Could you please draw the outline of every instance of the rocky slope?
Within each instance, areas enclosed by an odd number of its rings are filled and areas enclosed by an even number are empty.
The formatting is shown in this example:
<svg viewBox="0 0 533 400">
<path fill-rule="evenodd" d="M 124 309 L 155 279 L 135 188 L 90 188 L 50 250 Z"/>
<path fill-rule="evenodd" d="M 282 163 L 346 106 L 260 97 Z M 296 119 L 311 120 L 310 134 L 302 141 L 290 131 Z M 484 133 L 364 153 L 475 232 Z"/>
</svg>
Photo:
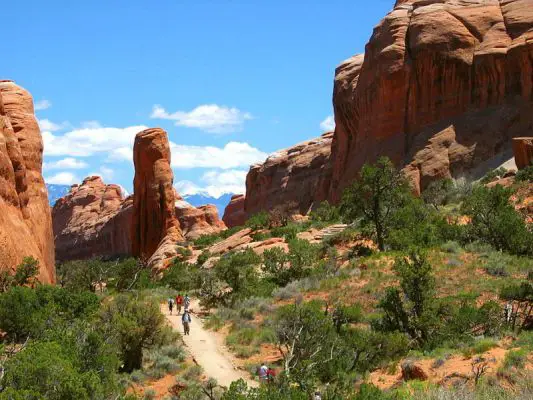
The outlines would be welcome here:
<svg viewBox="0 0 533 400">
<path fill-rule="evenodd" d="M 222 220 L 220 220 L 217 207 L 214 205 L 208 205 L 197 207 L 199 208 L 193 206 L 176 193 L 175 208 L 176 215 L 179 221 L 181 229 L 185 237 L 189 240 L 193 240 L 203 235 L 213 234 L 218 233 L 226 229 L 226 226 Z"/>
<path fill-rule="evenodd" d="M 326 199 L 330 170 L 330 156 L 333 133 L 329 132 L 316 139 L 304 142 L 270 155 L 263 164 L 257 164 L 251 167 L 246 180 L 246 195 L 244 209 L 248 217 L 262 210 L 272 210 L 281 207 L 292 213 L 306 214 L 315 204 Z"/>
<path fill-rule="evenodd" d="M 333 170 L 329 198 L 339 200 L 343 190 L 356 176 L 364 162 L 372 162 L 380 155 L 387 155 L 398 165 L 403 166 L 418 191 L 436 178 L 465 175 L 480 176 L 489 168 L 511 157 L 511 137 L 528 136 L 533 128 L 533 4 L 530 0 L 403 0 L 377 25 L 363 55 L 351 58 L 337 68 L 333 96 L 336 126 L 332 149 Z"/>
<path fill-rule="evenodd" d="M 170 165 L 171 155 L 168 138 L 165 131 L 158 128 L 144 130 L 136 135 L 133 152 L 135 169 L 133 203 L 132 254 L 143 260 L 148 260 L 148 264 L 154 268 L 159 268 L 162 261 L 176 254 L 177 243 L 184 240 L 175 211 L 175 192 L 173 186 L 173 173 Z"/>
<path fill-rule="evenodd" d="M 233 195 L 231 199 L 229 204 L 226 206 L 223 217 L 223 221 L 227 227 L 231 228 L 237 226 L 242 226 L 246 222 L 245 203 L 245 196 L 241 194 Z"/>
<path fill-rule="evenodd" d="M 57 200 L 52 211 L 53 224 L 56 248 L 56 257 L 58 261 L 64 261 L 78 259 L 86 259 L 98 256 L 118 256 L 131 254 L 131 240 L 133 201 L 131 197 L 125 199 L 120 186 L 111 184 L 107 186 L 100 177 L 94 176 L 85 179 L 81 185 L 73 185 L 67 195 Z"/>
<path fill-rule="evenodd" d="M 53 283 L 55 279 L 54 245 L 51 216 L 47 192 L 41 172 L 42 168 L 43 144 L 39 127 L 34 112 L 32 97 L 27 91 L 10 81 L 0 81 L 0 268 L 12 269 L 22 261 L 23 257 L 32 256 L 40 262 L 39 280 L 46 283 Z"/>
</svg>

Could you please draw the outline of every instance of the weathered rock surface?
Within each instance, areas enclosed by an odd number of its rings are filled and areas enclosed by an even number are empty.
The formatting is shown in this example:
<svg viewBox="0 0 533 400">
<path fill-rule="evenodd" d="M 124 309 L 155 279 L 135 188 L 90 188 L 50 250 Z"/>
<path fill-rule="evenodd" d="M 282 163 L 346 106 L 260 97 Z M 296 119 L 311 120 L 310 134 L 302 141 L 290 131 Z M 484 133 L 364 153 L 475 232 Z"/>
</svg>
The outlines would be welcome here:
<svg viewBox="0 0 533 400">
<path fill-rule="evenodd" d="M 247 176 L 246 183 L 245 214 L 249 217 L 261 211 L 272 211 L 277 208 L 283 208 L 283 212 L 302 214 L 306 214 L 314 205 L 327 198 L 329 178 L 331 172 L 330 163 L 331 144 L 333 136 L 333 132 L 329 132 L 316 139 L 301 143 L 290 148 L 279 151 L 269 156 L 264 163 L 252 166 Z"/>
<path fill-rule="evenodd" d="M 373 162 L 381 155 L 389 156 L 398 166 L 404 167 L 416 190 L 420 191 L 432 180 L 445 177 L 471 176 L 477 178 L 512 155 L 510 138 L 530 135 L 533 128 L 533 1 L 526 0 L 399 0 L 394 9 L 375 28 L 364 55 L 351 58 L 337 68 L 333 96 L 336 127 L 332 148 L 332 179 L 329 198 L 338 202 L 344 188 L 351 183 L 364 163 Z"/>
<path fill-rule="evenodd" d="M 533 165 L 533 137 L 523 137 L 519 138 L 513 138 L 513 151 L 516 165 L 518 169 L 522 169 L 527 167 Z"/>
<path fill-rule="evenodd" d="M 144 130 L 136 135 L 134 146 L 134 162 L 135 168 L 133 206 L 132 251 L 133 255 L 148 261 L 149 266 L 156 269 L 160 268 L 162 259 L 171 257 L 176 254 L 177 243 L 184 240 L 175 211 L 175 192 L 173 186 L 173 173 L 170 165 L 171 155 L 168 138 L 165 131 L 158 128 Z M 158 251 L 155 258 L 152 256 Z"/>
<path fill-rule="evenodd" d="M 111 184 L 107 186 L 100 177 L 93 176 L 85 179 L 81 185 L 73 185 L 69 193 L 55 203 L 52 212 L 56 249 L 56 257 L 58 261 L 63 261 L 79 259 L 87 259 L 99 256 L 112 256 L 131 255 L 131 240 L 133 201 L 132 196 L 125 199 L 120 186 Z"/>
<path fill-rule="evenodd" d="M 223 217 L 223 221 L 228 228 L 245 225 L 246 219 L 246 213 L 244 209 L 245 205 L 245 196 L 241 194 L 239 195 L 233 195 L 229 204 L 226 206 Z"/>
<path fill-rule="evenodd" d="M 0 81 L 0 267 L 11 270 L 21 262 L 24 257 L 31 256 L 38 260 L 40 265 L 39 280 L 45 283 L 55 283 L 55 269 L 54 246 L 50 208 L 48 202 L 48 195 L 42 175 L 43 142 L 38 124 L 34 114 L 33 101 L 31 96 L 27 91 L 10 81 Z"/>
<path fill-rule="evenodd" d="M 188 240 L 194 240 L 203 235 L 213 234 L 218 233 L 226 229 L 226 225 L 219 219 L 217 207 L 213 205 L 207 205 L 196 208 L 190 204 L 178 195 L 175 202 L 175 209 L 176 215 L 179 221 L 182 232 Z"/>
</svg>

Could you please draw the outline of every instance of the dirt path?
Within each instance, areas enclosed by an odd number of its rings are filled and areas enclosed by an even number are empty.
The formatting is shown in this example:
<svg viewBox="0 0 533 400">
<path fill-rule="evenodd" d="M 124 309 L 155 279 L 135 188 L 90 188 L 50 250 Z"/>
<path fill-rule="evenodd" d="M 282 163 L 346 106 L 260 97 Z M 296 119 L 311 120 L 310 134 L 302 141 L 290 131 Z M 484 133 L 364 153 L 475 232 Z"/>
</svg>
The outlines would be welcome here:
<svg viewBox="0 0 533 400">
<path fill-rule="evenodd" d="M 219 335 L 204 328 L 202 320 L 193 313 L 192 316 L 190 335 L 182 337 L 189 351 L 195 360 L 203 369 L 206 375 L 217 380 L 218 384 L 225 387 L 229 387 L 232 382 L 243 378 L 249 386 L 254 387 L 258 385 L 255 381 L 251 380 L 246 372 L 235 368 L 234 358 L 225 347 L 223 342 L 223 338 Z M 183 330 L 181 319 L 181 315 L 169 315 L 167 305 L 163 305 L 161 309 L 173 327 L 182 334 Z M 192 310 L 199 310 L 200 307 L 197 301 L 193 301 L 191 305 Z"/>
</svg>

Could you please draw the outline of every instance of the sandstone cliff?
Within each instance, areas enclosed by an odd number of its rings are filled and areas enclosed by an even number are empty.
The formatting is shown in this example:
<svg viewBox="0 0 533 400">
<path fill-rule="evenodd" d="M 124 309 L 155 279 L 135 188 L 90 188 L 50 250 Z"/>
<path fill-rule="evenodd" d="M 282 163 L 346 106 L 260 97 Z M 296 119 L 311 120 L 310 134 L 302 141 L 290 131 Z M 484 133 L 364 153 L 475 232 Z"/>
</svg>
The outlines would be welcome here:
<svg viewBox="0 0 533 400">
<path fill-rule="evenodd" d="M 518 169 L 522 169 L 533 165 L 533 137 L 523 137 L 519 138 L 513 138 L 513 151 L 516 165 Z"/>
<path fill-rule="evenodd" d="M 226 229 L 224 222 L 220 220 L 216 206 L 212 205 L 207 205 L 199 207 L 194 207 L 177 194 L 175 202 L 175 212 L 180 224 L 180 227 L 185 237 L 189 240 L 193 240 L 198 238 L 203 235 L 213 234 L 218 233 Z"/>
<path fill-rule="evenodd" d="M 330 157 L 333 133 L 329 132 L 316 139 L 304 142 L 284 150 L 279 151 L 269 156 L 263 164 L 258 164 L 251 167 L 246 179 L 246 194 L 244 208 L 247 218 L 262 210 L 271 211 L 282 206 L 287 213 L 306 214 L 315 205 L 327 198 L 329 177 L 331 172 Z"/>
<path fill-rule="evenodd" d="M 177 243 L 184 240 L 175 211 L 175 192 L 173 186 L 173 173 L 170 165 L 171 155 L 168 137 L 164 130 L 157 128 L 148 129 L 137 134 L 134 144 L 134 162 L 135 168 L 133 206 L 132 251 L 133 255 L 147 261 L 152 268 L 160 268 L 161 261 L 175 254 Z M 157 249 L 158 253 L 150 261 Z"/>
<path fill-rule="evenodd" d="M 337 68 L 333 94 L 336 128 L 332 148 L 332 179 L 329 198 L 338 202 L 344 188 L 351 183 L 365 162 L 374 162 L 379 155 L 387 155 L 406 171 L 418 192 L 436 178 L 466 176 L 479 177 L 488 169 L 512 157 L 511 137 L 530 136 L 533 126 L 533 2 L 529 0 L 399 0 L 394 9 L 375 28 L 364 55 L 351 58 Z"/>
<path fill-rule="evenodd" d="M 21 262 L 24 257 L 31 256 L 37 259 L 40 264 L 39 281 L 52 284 L 55 280 L 54 244 L 50 211 L 47 192 L 41 172 L 42 168 L 43 143 L 39 127 L 34 114 L 32 97 L 28 92 L 10 81 L 0 81 L 0 268 L 12 269 Z"/>
<path fill-rule="evenodd" d="M 133 200 L 130 196 L 125 200 L 120 186 L 111 184 L 106 186 L 100 177 L 93 176 L 85 179 L 81 185 L 73 185 L 69 193 L 55 203 L 52 212 L 56 249 L 56 257 L 58 261 L 63 261 L 79 259 L 87 259 L 99 256 L 118 256 L 131 254 L 131 239 Z"/>
<path fill-rule="evenodd" d="M 245 225 L 244 224 L 246 221 L 246 214 L 244 209 L 245 203 L 245 196 L 241 194 L 236 194 L 238 195 L 233 195 L 228 205 L 226 206 L 223 217 L 223 221 L 228 228 Z"/>
</svg>

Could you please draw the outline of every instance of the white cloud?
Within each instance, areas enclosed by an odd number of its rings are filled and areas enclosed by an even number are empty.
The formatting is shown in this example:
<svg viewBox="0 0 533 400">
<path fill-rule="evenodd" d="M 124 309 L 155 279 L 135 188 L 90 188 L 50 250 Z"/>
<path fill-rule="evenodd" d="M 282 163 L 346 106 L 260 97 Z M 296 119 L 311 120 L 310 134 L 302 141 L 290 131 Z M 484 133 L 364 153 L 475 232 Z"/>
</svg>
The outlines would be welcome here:
<svg viewBox="0 0 533 400">
<path fill-rule="evenodd" d="M 47 178 L 45 178 L 45 182 L 51 184 L 71 185 L 75 183 L 79 183 L 80 179 L 73 174 L 69 172 L 59 172 L 57 174 Z"/>
<path fill-rule="evenodd" d="M 333 131 L 335 128 L 335 122 L 334 117 L 330 115 L 320 123 L 320 128 L 324 131 Z"/>
<path fill-rule="evenodd" d="M 39 119 L 38 122 L 41 131 L 46 131 L 53 132 L 61 130 L 66 128 L 70 125 L 66 122 L 64 122 L 60 124 L 55 123 L 47 119 Z"/>
<path fill-rule="evenodd" d="M 218 198 L 224 194 L 229 193 L 244 193 L 247 171 L 241 170 L 218 171 L 212 170 L 213 171 L 208 171 L 199 179 L 203 184 L 199 185 L 187 180 L 177 182 L 175 185 L 177 191 L 183 196 L 190 195 L 200 194 L 215 198 Z"/>
<path fill-rule="evenodd" d="M 51 130 L 46 130 L 42 133 L 44 144 L 44 152 L 45 156 L 61 156 L 84 157 L 91 156 L 98 153 L 111 153 L 113 156 L 118 149 L 125 148 L 132 148 L 135 135 L 148 127 L 142 126 L 134 126 L 123 128 L 105 127 L 96 126 L 95 122 L 91 122 L 92 126 L 73 130 L 68 132 L 63 135 L 54 135 Z"/>
<path fill-rule="evenodd" d="M 43 99 L 44 100 L 37 101 L 34 106 L 35 111 L 38 111 L 45 110 L 51 107 L 52 105 L 52 104 L 49 100 Z"/>
<path fill-rule="evenodd" d="M 101 166 L 97 172 L 92 172 L 87 175 L 89 176 L 98 176 L 102 178 L 106 183 L 110 183 L 114 176 L 114 170 L 104 165 L 105 166 Z"/>
<path fill-rule="evenodd" d="M 240 110 L 236 108 L 231 108 L 214 104 L 208 104 L 206 105 L 201 105 L 188 112 L 184 111 L 177 111 L 173 113 L 168 113 L 164 108 L 159 105 L 155 105 L 152 111 L 151 118 L 156 119 L 162 119 L 174 121 L 176 126 L 180 126 L 192 128 L 197 128 L 212 133 L 226 133 L 241 130 L 245 121 L 253 118 L 251 114 Z"/>
<path fill-rule="evenodd" d="M 175 168 L 185 169 L 198 168 L 210 168 L 231 169 L 244 167 L 248 167 L 252 164 L 266 160 L 267 154 L 255 148 L 244 142 L 229 142 L 223 148 L 208 146 L 197 146 L 179 145 L 171 142 L 172 160 L 172 166 Z"/>
<path fill-rule="evenodd" d="M 43 164 L 43 168 L 48 170 L 57 169 L 82 169 L 88 167 L 88 165 L 86 162 L 70 157 L 56 161 L 50 162 L 46 162 Z"/>
</svg>

